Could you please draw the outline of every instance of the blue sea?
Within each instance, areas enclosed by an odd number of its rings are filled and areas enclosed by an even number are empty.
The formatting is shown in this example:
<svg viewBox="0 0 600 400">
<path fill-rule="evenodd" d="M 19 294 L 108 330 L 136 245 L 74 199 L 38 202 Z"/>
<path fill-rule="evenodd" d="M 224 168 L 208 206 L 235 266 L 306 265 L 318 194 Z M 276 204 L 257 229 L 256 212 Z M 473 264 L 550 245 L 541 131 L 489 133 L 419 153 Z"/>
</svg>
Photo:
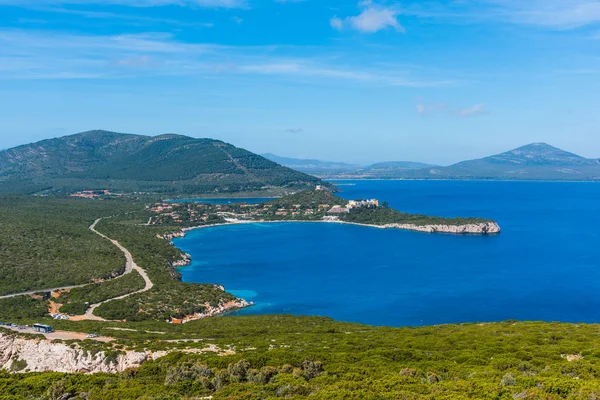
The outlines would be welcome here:
<svg viewBox="0 0 600 400">
<path fill-rule="evenodd" d="M 340 181 L 343 198 L 377 198 L 402 211 L 450 217 L 477 216 L 496 220 L 502 228 L 502 234 L 494 236 L 455 236 L 332 224 L 304 223 L 256 224 L 216 227 L 192 231 L 184 238 L 175 240 L 175 245 L 193 256 L 193 265 L 181 269 L 185 282 L 222 283 L 227 290 L 257 304 L 237 314 L 284 314 L 328 316 L 338 320 L 390 326 L 417 326 L 449 323 L 515 320 L 534 320 L 576 322 L 600 322 L 600 183 L 442 181 Z"/>
</svg>

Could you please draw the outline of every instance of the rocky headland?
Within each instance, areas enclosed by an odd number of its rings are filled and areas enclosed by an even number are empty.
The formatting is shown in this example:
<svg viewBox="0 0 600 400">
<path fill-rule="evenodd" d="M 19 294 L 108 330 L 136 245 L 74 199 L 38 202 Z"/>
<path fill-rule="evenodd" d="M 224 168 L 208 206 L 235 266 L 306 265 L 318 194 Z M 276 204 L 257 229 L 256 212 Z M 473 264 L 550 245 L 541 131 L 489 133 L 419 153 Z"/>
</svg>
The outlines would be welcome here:
<svg viewBox="0 0 600 400">
<path fill-rule="evenodd" d="M 186 323 L 192 321 L 206 318 L 223 314 L 240 309 L 252 306 L 255 303 L 249 302 L 243 299 L 236 299 L 226 302 L 221 302 L 218 306 L 214 307 L 207 303 L 206 305 L 206 309 L 204 312 L 191 315 L 187 316 L 180 320 L 176 320 L 174 319 L 168 322 L 182 323 Z"/>
<path fill-rule="evenodd" d="M 481 223 L 477 223 L 461 225 L 425 225 L 421 226 L 412 224 L 390 224 L 379 226 L 383 228 L 393 228 L 417 231 L 429 233 L 439 233 L 462 234 L 484 235 L 491 234 L 497 234 L 501 232 L 500 226 L 495 222 L 485 222 Z"/>
</svg>

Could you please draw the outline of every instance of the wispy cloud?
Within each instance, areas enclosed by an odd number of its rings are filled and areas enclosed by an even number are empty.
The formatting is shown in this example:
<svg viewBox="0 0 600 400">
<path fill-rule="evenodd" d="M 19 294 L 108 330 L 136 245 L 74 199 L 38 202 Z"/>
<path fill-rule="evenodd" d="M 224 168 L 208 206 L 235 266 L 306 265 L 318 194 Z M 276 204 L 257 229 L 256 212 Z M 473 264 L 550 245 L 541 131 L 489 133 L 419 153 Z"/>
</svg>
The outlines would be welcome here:
<svg viewBox="0 0 600 400">
<path fill-rule="evenodd" d="M 398 9 L 385 7 L 368 1 L 363 1 L 358 4 L 362 9 L 359 15 L 342 18 L 335 16 L 330 20 L 330 25 L 336 30 L 351 29 L 364 33 L 375 33 L 385 29 L 392 28 L 399 32 L 404 32 L 404 29 L 399 22 L 396 16 L 400 13 Z"/>
<path fill-rule="evenodd" d="M 506 2 L 505 8 L 510 12 L 508 17 L 514 21 L 527 24 L 561 28 L 575 28 L 595 23 L 600 21 L 600 2 L 596 0 L 537 0 L 521 1 L 511 0 Z"/>
<path fill-rule="evenodd" d="M 136 7 L 151 7 L 172 5 L 181 6 L 192 6 L 222 8 L 240 8 L 247 7 L 247 0 L 0 0 L 0 5 L 8 5 L 25 7 L 49 5 L 83 5 L 87 4 L 108 5 L 118 5 Z"/>
<path fill-rule="evenodd" d="M 594 24 L 600 22 L 600 1 L 595 0 L 465 0 L 447 2 L 435 1 L 416 1 L 405 3 L 401 10 L 401 15 L 411 15 L 424 18 L 437 18 L 454 19 L 458 21 L 473 20 L 483 22 L 495 21 L 543 27 L 554 29 L 572 29 Z"/>
<path fill-rule="evenodd" d="M 24 79 L 113 78 L 144 76 L 179 75 L 256 75 L 307 82 L 320 82 L 331 83 L 336 81 L 375 86 L 434 87 L 453 85 L 455 81 L 451 79 L 427 78 L 415 78 L 410 71 L 379 65 L 367 66 L 361 64 L 345 63 L 343 59 L 317 56 L 312 58 L 290 57 L 286 49 L 272 46 L 242 47 L 180 42 L 171 34 L 155 33 L 97 36 L 78 35 L 44 31 L 0 30 L 0 78 Z"/>
<path fill-rule="evenodd" d="M 160 18 L 152 17 L 131 13 L 115 13 L 111 12 L 74 9 L 52 6 L 36 6 L 32 8 L 36 11 L 58 14 L 72 15 L 79 16 L 90 19 L 98 19 L 121 20 L 127 22 L 132 22 L 140 26 L 140 24 L 153 26 L 157 24 L 161 24 L 178 25 L 179 27 L 198 28 L 210 28 L 215 27 L 213 23 L 200 21 L 188 22 L 180 20 L 165 18 Z M 49 21 L 37 21 L 40 23 Z M 1 4 L 2 0 L 0 0 L 0 6 Z"/>
<path fill-rule="evenodd" d="M 295 134 L 303 132 L 303 129 L 301 128 L 289 128 L 285 129 L 285 132 Z"/>
<path fill-rule="evenodd" d="M 469 117 L 489 113 L 488 109 L 487 109 L 485 104 L 476 104 L 474 106 L 458 110 L 457 114 L 462 117 Z"/>
<path fill-rule="evenodd" d="M 416 109 L 418 114 L 423 116 L 439 111 L 443 111 L 448 109 L 448 104 L 444 102 L 432 104 L 425 104 L 421 102 L 420 102 L 416 105 Z"/>
<path fill-rule="evenodd" d="M 415 107 L 418 114 L 422 116 L 425 116 L 436 113 L 444 113 L 461 117 L 468 117 L 490 113 L 485 104 L 481 103 L 470 107 L 462 108 L 453 108 L 446 102 L 441 102 L 429 104 L 425 103 L 423 98 L 417 98 L 417 103 Z"/>
<path fill-rule="evenodd" d="M 449 80 L 414 80 L 401 75 L 397 75 L 390 71 L 372 71 L 319 65 L 312 62 L 290 61 L 283 60 L 279 62 L 247 65 L 240 66 L 239 70 L 244 72 L 267 75 L 292 76 L 347 80 L 360 83 L 387 86 L 422 87 L 435 87 L 452 85 L 457 82 Z"/>
</svg>

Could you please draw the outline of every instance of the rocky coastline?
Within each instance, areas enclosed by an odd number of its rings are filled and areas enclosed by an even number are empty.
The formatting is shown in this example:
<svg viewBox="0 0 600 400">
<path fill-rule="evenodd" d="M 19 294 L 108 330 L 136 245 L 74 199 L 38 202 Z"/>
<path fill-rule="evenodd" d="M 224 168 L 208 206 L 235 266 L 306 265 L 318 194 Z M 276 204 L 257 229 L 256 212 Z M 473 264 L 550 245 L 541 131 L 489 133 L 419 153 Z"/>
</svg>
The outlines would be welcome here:
<svg viewBox="0 0 600 400">
<path fill-rule="evenodd" d="M 411 224 L 389 224 L 381 226 L 381 228 L 392 228 L 410 230 L 429 233 L 444 233 L 455 234 L 478 235 L 486 235 L 497 234 L 501 232 L 500 226 L 495 222 L 484 222 L 482 223 L 459 225 L 426 225 L 422 226 Z"/>
<path fill-rule="evenodd" d="M 197 320 L 219 315 L 244 308 L 254 305 L 254 302 L 249 302 L 243 299 L 236 299 L 228 302 L 221 302 L 218 306 L 214 307 L 209 304 L 205 304 L 206 308 L 206 311 L 187 316 L 182 319 L 172 319 L 167 322 L 174 323 L 185 323 Z"/>
<path fill-rule="evenodd" d="M 190 265 L 192 261 L 192 259 L 191 255 L 187 253 L 183 253 L 180 260 L 179 260 L 172 262 L 172 267 L 176 268 L 180 267 L 184 267 Z"/>
<path fill-rule="evenodd" d="M 173 238 L 180 238 L 185 237 L 188 231 L 207 228 L 237 224 L 260 223 L 335 223 L 375 228 L 384 229 L 398 229 L 409 230 L 427 233 L 441 233 L 463 235 L 492 235 L 501 233 L 501 228 L 498 223 L 491 221 L 459 225 L 438 224 L 434 225 L 399 224 L 395 223 L 381 225 L 356 223 L 343 221 L 327 221 L 317 220 L 313 221 L 307 220 L 281 220 L 277 221 L 261 220 L 231 220 L 225 223 L 209 225 L 205 225 L 183 228 L 179 231 L 160 237 L 169 240 Z"/>
</svg>

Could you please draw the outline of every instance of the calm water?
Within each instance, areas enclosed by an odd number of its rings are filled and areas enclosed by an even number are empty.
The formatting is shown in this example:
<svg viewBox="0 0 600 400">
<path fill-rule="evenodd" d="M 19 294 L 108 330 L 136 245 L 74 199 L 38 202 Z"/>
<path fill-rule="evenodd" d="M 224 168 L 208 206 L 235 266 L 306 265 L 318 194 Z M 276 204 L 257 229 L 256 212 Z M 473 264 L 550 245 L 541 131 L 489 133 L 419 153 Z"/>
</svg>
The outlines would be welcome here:
<svg viewBox="0 0 600 400">
<path fill-rule="evenodd" d="M 497 220 L 504 231 L 501 235 L 488 237 L 443 235 L 330 224 L 261 224 L 218 227 L 193 231 L 185 238 L 176 240 L 176 245 L 193 256 L 193 265 L 180 269 L 186 282 L 221 283 L 230 291 L 258 304 L 240 313 L 277 313 L 330 316 L 338 320 L 395 326 L 502 320 L 512 319 L 581 322 L 600 322 L 600 184 L 590 183 L 470 182 L 420 181 L 357 181 L 340 187 L 344 198 L 378 198 L 403 211 L 449 216 L 480 216 Z"/>
</svg>

